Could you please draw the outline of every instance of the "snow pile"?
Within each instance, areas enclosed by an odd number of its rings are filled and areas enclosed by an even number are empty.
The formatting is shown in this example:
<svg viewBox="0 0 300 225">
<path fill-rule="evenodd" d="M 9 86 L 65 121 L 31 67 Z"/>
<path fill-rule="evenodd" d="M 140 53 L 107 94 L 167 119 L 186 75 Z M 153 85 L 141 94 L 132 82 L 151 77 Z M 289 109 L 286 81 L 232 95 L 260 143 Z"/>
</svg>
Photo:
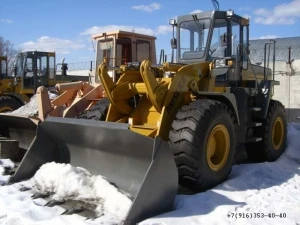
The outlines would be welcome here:
<svg viewBox="0 0 300 225">
<path fill-rule="evenodd" d="M 58 97 L 58 94 L 52 93 L 48 91 L 48 93 L 50 100 L 54 99 Z"/>
<path fill-rule="evenodd" d="M 49 163 L 43 165 L 30 180 L 5 186 L 0 187 L 0 224 L 12 225 L 45 224 L 67 225 L 72 224 L 92 225 L 97 224 L 114 225 L 121 224 L 125 218 L 131 206 L 132 202 L 125 194 L 120 193 L 116 187 L 110 184 L 103 177 L 90 174 L 87 170 L 77 167 L 73 167 L 68 164 Z M 61 206 L 47 207 L 43 206 L 50 200 L 39 198 L 34 200 L 30 197 L 35 193 L 52 194 L 51 200 L 76 200 L 88 203 L 92 205 L 96 205 L 96 212 L 99 217 L 93 220 L 85 220 L 86 218 L 77 214 L 71 215 L 60 215 L 66 210 Z M 9 160 L 0 159 L 0 180 L 3 184 L 8 180 L 9 176 L 3 176 L 4 167 L 14 167 L 13 163 Z M 20 192 L 19 189 L 23 187 L 32 188 L 31 191 Z"/>
<path fill-rule="evenodd" d="M 279 224 L 300 224 L 300 137 L 300 124 L 293 123 L 288 126 L 288 146 L 284 154 L 275 162 L 267 162 L 263 163 L 235 165 L 228 180 L 215 188 L 199 194 L 191 195 L 178 195 L 175 200 L 174 207 L 174 211 L 143 221 L 140 225 L 173 225 L 228 224 Z"/>
<path fill-rule="evenodd" d="M 1 185 L 5 184 L 8 180 L 10 176 L 6 175 L 4 175 L 6 169 L 10 169 L 14 167 L 14 163 L 9 159 L 0 159 L 0 185 Z"/>
<path fill-rule="evenodd" d="M 131 206 L 132 202 L 127 196 L 118 191 L 116 187 L 112 185 L 101 176 L 97 176 L 93 175 L 83 168 L 78 167 L 74 167 L 69 164 L 60 164 L 52 162 L 53 163 L 44 164 L 36 173 L 32 180 L 35 187 L 35 191 L 45 194 L 47 193 L 54 194 L 52 198 L 54 200 L 67 200 L 69 199 L 82 201 L 88 203 L 97 205 L 96 210 L 99 217 L 103 215 L 106 217 L 115 218 L 114 221 L 120 221 L 124 220 Z"/>
<path fill-rule="evenodd" d="M 38 113 L 38 109 L 37 96 L 36 94 L 31 97 L 29 102 L 23 106 L 12 112 L 8 112 L 8 114 L 14 115 L 29 116 L 37 115 Z M 50 100 L 55 98 L 59 95 L 53 94 L 55 93 L 48 92 L 48 93 Z"/>
<path fill-rule="evenodd" d="M 38 112 L 37 95 L 33 95 L 30 99 L 30 101 L 26 104 L 16 110 L 12 112 L 10 112 L 7 114 L 16 115 L 29 116 L 36 115 Z"/>
</svg>

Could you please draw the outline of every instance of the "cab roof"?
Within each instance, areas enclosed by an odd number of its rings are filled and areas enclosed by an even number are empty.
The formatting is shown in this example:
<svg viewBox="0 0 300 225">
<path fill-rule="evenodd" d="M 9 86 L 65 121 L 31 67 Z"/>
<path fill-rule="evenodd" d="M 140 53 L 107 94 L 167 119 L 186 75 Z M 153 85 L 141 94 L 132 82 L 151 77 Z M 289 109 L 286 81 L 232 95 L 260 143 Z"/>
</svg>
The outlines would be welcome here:
<svg viewBox="0 0 300 225">
<path fill-rule="evenodd" d="M 123 37 L 131 37 L 133 36 L 137 38 L 142 38 L 151 39 L 155 40 L 157 38 L 154 36 L 148 35 L 132 32 L 120 30 L 116 30 L 116 31 L 107 32 L 105 33 L 101 33 L 94 35 L 92 35 L 92 39 L 95 39 L 93 40 L 106 36 L 104 35 L 109 36 L 117 35 Z"/>
</svg>

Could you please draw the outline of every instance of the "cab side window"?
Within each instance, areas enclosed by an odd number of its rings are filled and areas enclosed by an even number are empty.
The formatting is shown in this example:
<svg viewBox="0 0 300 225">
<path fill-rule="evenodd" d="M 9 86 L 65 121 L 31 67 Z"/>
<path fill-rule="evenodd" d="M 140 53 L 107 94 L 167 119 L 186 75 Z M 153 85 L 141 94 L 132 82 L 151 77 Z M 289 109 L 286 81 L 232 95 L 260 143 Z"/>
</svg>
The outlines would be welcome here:
<svg viewBox="0 0 300 225">
<path fill-rule="evenodd" d="M 49 59 L 49 79 L 55 79 L 55 60 L 53 56 L 50 56 Z"/>
</svg>

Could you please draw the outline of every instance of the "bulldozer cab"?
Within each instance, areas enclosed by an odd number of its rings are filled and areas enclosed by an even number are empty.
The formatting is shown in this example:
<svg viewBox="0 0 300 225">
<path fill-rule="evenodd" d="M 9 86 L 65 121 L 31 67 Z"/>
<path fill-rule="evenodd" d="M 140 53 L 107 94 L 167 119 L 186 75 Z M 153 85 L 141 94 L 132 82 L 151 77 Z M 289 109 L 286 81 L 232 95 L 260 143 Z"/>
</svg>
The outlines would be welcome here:
<svg viewBox="0 0 300 225">
<path fill-rule="evenodd" d="M 15 70 L 15 77 L 20 78 L 23 80 L 22 84 L 22 88 L 25 89 L 36 90 L 38 86 L 43 86 L 48 87 L 52 80 L 54 83 L 55 79 L 55 52 L 47 52 L 29 51 L 27 52 L 23 52 L 18 54 L 14 70 Z"/>
<path fill-rule="evenodd" d="M 131 63 L 138 63 L 144 60 L 149 60 L 156 63 L 155 39 L 157 38 L 152 36 L 130 32 L 118 30 L 113 32 L 97 34 L 91 37 L 96 41 L 96 69 L 100 65 L 105 56 L 108 60 L 108 65 L 110 68 L 109 74 L 115 82 L 120 76 L 117 71 L 120 65 L 125 65 Z M 96 75 L 96 82 L 99 82 L 98 75 Z"/>
<path fill-rule="evenodd" d="M 6 78 L 8 73 L 8 66 L 7 57 L 1 56 L 0 57 L 0 78 L 1 80 Z"/>
</svg>

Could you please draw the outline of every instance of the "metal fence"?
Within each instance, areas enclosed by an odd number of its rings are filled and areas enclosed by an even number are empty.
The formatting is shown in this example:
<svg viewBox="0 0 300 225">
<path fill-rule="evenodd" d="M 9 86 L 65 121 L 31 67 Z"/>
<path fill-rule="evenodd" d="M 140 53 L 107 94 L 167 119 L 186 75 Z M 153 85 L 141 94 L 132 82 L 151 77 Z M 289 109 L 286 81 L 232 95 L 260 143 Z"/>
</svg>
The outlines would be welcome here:
<svg viewBox="0 0 300 225">
<path fill-rule="evenodd" d="M 91 71 L 96 69 L 97 62 L 94 60 L 90 61 L 78 62 L 75 62 L 67 63 L 68 69 L 68 71 L 72 71 L 87 70 L 91 70 Z M 160 60 L 160 55 L 156 55 L 156 62 L 151 62 L 154 64 L 158 64 Z M 165 54 L 166 60 L 166 61 L 170 61 L 171 59 L 171 54 Z M 103 61 L 98 61 L 98 66 L 101 62 Z"/>
</svg>

